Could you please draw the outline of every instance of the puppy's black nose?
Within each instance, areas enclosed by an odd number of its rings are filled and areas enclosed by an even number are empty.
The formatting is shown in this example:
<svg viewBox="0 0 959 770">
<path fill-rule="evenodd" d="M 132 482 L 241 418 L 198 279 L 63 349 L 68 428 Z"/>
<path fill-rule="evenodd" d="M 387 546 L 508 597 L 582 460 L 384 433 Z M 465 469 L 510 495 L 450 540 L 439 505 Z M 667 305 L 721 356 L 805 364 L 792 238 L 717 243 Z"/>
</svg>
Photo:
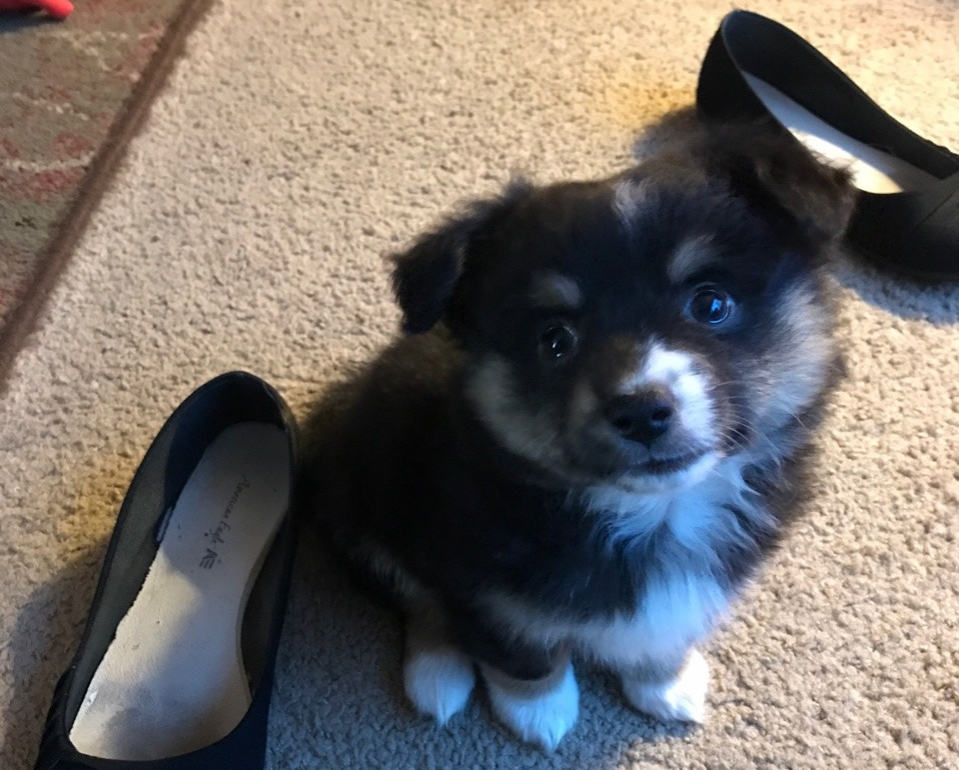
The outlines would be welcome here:
<svg viewBox="0 0 959 770">
<path fill-rule="evenodd" d="M 668 430 L 673 420 L 676 409 L 676 402 L 671 392 L 664 387 L 651 387 L 637 393 L 618 396 L 607 405 L 605 412 L 606 418 L 618 433 L 628 440 L 649 445 Z"/>
</svg>

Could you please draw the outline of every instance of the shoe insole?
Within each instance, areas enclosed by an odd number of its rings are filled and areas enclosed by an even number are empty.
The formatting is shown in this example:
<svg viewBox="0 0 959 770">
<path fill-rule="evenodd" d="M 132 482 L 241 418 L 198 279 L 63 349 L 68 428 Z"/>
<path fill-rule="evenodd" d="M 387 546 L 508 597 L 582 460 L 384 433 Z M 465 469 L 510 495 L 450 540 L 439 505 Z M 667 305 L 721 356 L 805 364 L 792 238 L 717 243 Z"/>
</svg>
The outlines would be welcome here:
<svg viewBox="0 0 959 770">
<path fill-rule="evenodd" d="M 247 598 L 272 539 L 287 512 L 291 470 L 285 433 L 275 425 L 251 422 L 234 425 L 224 431 L 208 446 L 167 518 L 156 556 L 133 604 L 119 624 L 115 636 L 92 679 L 71 730 L 70 739 L 79 751 L 91 756 L 132 761 L 162 759 L 202 748 L 226 736 L 244 718 L 252 699 L 241 651 L 240 632 Z"/>
<path fill-rule="evenodd" d="M 854 185 L 864 191 L 874 193 L 894 193 L 921 188 L 938 180 L 934 176 L 902 160 L 850 137 L 828 124 L 769 84 L 759 78 L 746 74 L 746 79 L 769 111 L 802 142 L 810 149 L 830 163 L 847 169 L 852 173 Z"/>
</svg>

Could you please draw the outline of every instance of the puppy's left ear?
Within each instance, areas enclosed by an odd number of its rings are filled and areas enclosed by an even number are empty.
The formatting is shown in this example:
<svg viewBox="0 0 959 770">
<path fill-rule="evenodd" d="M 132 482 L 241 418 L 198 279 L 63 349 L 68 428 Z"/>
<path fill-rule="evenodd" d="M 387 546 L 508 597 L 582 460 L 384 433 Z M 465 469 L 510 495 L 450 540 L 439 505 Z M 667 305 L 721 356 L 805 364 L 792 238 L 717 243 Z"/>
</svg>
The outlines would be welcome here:
<svg viewBox="0 0 959 770">
<path fill-rule="evenodd" d="M 789 233 L 817 248 L 839 240 L 844 233 L 855 206 L 858 191 L 851 182 L 851 175 L 847 169 L 832 166 L 818 159 L 797 141 L 782 130 L 769 125 L 758 124 L 742 126 L 729 126 L 707 129 L 704 150 L 708 171 L 727 177 L 735 193 L 744 198 L 754 210 L 781 227 L 784 233 Z"/>
<path fill-rule="evenodd" d="M 524 180 L 514 180 L 500 196 L 489 200 L 473 201 L 460 214 L 449 218 L 438 227 L 420 238 L 408 251 L 392 256 L 394 267 L 392 279 L 394 294 L 403 313 L 403 331 L 409 334 L 420 334 L 432 328 L 447 312 L 476 242 L 489 233 L 500 219 L 522 198 L 526 197 L 532 188 Z"/>
</svg>

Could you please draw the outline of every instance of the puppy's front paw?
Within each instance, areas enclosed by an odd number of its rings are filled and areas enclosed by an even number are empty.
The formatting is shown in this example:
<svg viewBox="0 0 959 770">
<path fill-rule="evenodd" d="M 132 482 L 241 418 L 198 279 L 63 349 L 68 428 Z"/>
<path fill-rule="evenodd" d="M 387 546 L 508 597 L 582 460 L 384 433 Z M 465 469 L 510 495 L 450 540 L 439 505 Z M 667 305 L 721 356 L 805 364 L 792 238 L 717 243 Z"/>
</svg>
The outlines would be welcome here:
<svg viewBox="0 0 959 770">
<path fill-rule="evenodd" d="M 538 745 L 548 751 L 554 750 L 560 741 L 575 723 L 578 717 L 579 692 L 572 666 L 568 664 L 555 677 L 555 683 L 552 676 L 548 687 L 531 689 L 527 691 L 495 676 L 487 676 L 492 709 L 501 721 L 524 741 Z"/>
<path fill-rule="evenodd" d="M 407 696 L 419 712 L 433 717 L 442 726 L 454 715 L 465 707 L 475 683 L 475 674 L 472 661 L 459 651 L 450 646 L 412 651 L 407 657 L 404 667 L 404 685 Z"/>
<path fill-rule="evenodd" d="M 676 677 L 668 682 L 655 684 L 627 677 L 623 677 L 623 691 L 630 702 L 636 709 L 665 721 L 680 721 L 701 724 L 705 721 L 706 700 L 709 678 L 709 670 L 707 662 L 698 651 L 693 650 L 689 655 L 684 666 Z"/>
</svg>

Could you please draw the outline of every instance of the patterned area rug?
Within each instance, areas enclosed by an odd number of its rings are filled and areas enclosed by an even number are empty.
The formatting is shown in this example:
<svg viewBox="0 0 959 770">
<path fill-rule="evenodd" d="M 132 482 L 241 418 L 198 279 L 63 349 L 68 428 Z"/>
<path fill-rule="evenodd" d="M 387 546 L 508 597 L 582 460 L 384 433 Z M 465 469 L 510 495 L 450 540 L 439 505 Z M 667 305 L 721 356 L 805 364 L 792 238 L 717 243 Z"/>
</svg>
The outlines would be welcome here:
<svg viewBox="0 0 959 770">
<path fill-rule="evenodd" d="M 114 169 L 130 136 L 135 132 L 188 31 L 209 4 L 207 0 L 76 0 L 74 13 L 64 22 L 54 22 L 42 14 L 0 13 L 0 382 L 35 320 L 89 214 Z"/>
</svg>

